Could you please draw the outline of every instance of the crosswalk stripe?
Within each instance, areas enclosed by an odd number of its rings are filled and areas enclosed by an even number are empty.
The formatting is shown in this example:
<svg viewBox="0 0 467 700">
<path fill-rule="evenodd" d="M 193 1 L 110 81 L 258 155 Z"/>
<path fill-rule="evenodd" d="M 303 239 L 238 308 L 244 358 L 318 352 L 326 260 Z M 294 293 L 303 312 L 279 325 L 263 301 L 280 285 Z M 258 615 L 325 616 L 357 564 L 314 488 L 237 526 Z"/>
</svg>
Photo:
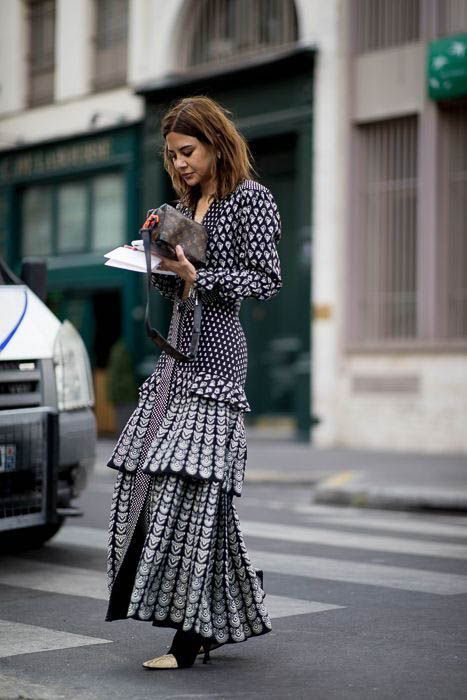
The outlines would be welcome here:
<svg viewBox="0 0 467 700">
<path fill-rule="evenodd" d="M 367 563 L 301 555 L 283 554 L 248 549 L 249 553 L 256 566 L 263 568 L 267 571 L 311 578 L 330 580 L 393 588 L 410 591 L 444 595 L 450 595 L 467 593 L 467 576 L 434 572 L 429 570 Z M 87 546 L 103 549 L 107 546 L 107 534 L 105 530 L 87 527 L 67 526 L 58 533 L 53 542 L 70 545 Z"/>
<path fill-rule="evenodd" d="M 10 556 L 2 558 L 2 568 L 0 572 L 0 583 L 6 585 L 52 593 L 61 593 L 67 595 L 72 595 L 101 600 L 106 599 L 108 594 L 106 572 L 99 572 L 77 567 L 72 567 Z"/>
<path fill-rule="evenodd" d="M 0 575 L 0 583 L 3 584 L 46 592 L 90 598 L 100 600 L 108 600 L 108 594 L 106 573 L 85 569 L 29 560 L 21 558 L 7 557 L 2 560 L 3 566 Z M 275 619 L 295 615 L 309 614 L 342 608 L 343 606 L 276 595 L 267 594 L 267 608 L 271 618 Z"/>
<path fill-rule="evenodd" d="M 112 640 L 103 639 L 80 635 L 22 623 L 4 620 L 0 620 L 0 658 L 24 654 L 97 644 L 112 643 Z"/>
<path fill-rule="evenodd" d="M 296 615 L 310 614 L 338 609 L 343 609 L 345 606 L 292 598 L 284 596 L 273 595 L 266 592 L 265 604 L 272 619 L 281 618 Z"/>
<path fill-rule="evenodd" d="M 81 526 L 66 525 L 57 533 L 51 541 L 51 544 L 62 544 L 69 545 L 86 546 L 98 549 L 106 550 L 108 543 L 108 530 L 86 526 Z"/>
<path fill-rule="evenodd" d="M 266 571 L 295 576 L 301 576 L 314 579 L 319 579 L 398 589 L 402 590 L 440 595 L 454 595 L 467 593 L 467 576 L 440 573 L 428 570 L 423 570 L 403 567 L 375 564 L 300 555 L 280 554 L 249 549 L 249 553 L 255 564 Z"/>
<path fill-rule="evenodd" d="M 459 559 L 467 559 L 467 546 L 440 542 L 434 542 L 352 533 L 319 528 L 303 527 L 271 523 L 242 520 L 241 525 L 243 533 L 250 536 L 277 541 L 285 541 L 312 544 L 319 544 L 329 546 L 423 556 Z M 87 544 L 99 548 L 105 548 L 107 544 L 107 532 L 101 529 L 85 527 L 67 526 L 56 535 L 53 541 L 57 543 L 75 544 L 80 545 Z"/>
<path fill-rule="evenodd" d="M 366 528 L 374 530 L 384 530 L 398 532 L 456 539 L 464 539 L 467 543 L 467 528 L 459 525 L 451 525 L 434 522 L 429 523 L 425 521 L 415 522 L 405 520 L 399 521 L 393 520 L 389 518 L 377 518 L 365 517 L 357 519 L 354 517 L 345 517 L 340 516 L 332 518 L 320 518 L 319 523 L 322 525 L 332 525 L 347 526 L 359 528 Z M 317 522 L 316 516 L 312 516 L 307 519 L 312 524 Z"/>
<path fill-rule="evenodd" d="M 275 541 L 282 541 L 323 545 L 335 547 L 380 551 L 392 553 L 467 560 L 467 546 L 465 545 L 426 541 L 358 533 L 352 533 L 312 527 L 304 527 L 274 523 L 242 520 L 241 525 L 244 534 L 265 539 L 271 539 Z"/>
<path fill-rule="evenodd" d="M 277 500 L 268 500 L 265 504 L 264 500 L 253 497 L 247 497 L 241 507 L 257 506 L 268 509 L 307 516 L 307 522 L 314 524 L 347 526 L 364 529 L 387 530 L 399 532 L 428 535 L 467 540 L 467 517 L 431 515 L 429 520 L 417 514 L 400 512 L 389 516 L 387 511 L 382 511 L 377 509 L 365 510 L 358 508 L 313 504 L 292 504 Z"/>
</svg>

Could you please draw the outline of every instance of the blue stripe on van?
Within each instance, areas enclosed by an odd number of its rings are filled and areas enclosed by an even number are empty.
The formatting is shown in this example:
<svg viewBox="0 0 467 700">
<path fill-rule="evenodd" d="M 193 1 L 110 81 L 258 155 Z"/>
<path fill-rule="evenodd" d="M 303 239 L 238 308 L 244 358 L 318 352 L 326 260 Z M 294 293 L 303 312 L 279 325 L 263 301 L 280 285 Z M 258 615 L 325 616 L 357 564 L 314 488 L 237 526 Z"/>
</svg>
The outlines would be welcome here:
<svg viewBox="0 0 467 700">
<path fill-rule="evenodd" d="M 25 315 L 27 309 L 28 303 L 28 297 L 27 292 L 28 291 L 24 290 L 24 307 L 22 311 L 21 315 L 19 319 L 14 327 L 6 337 L 0 344 L 0 351 L 2 351 L 8 344 L 18 329 Z"/>
</svg>

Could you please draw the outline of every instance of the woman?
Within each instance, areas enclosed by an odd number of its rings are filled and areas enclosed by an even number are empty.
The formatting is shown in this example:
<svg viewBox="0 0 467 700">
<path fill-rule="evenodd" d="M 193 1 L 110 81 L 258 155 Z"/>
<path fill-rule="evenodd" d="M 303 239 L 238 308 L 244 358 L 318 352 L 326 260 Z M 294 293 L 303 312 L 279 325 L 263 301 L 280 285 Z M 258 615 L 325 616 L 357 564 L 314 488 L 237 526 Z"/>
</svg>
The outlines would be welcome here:
<svg viewBox="0 0 467 700">
<path fill-rule="evenodd" d="M 177 274 L 152 274 L 152 281 L 161 294 L 174 301 L 168 341 L 187 353 L 192 335 L 194 305 L 202 297 L 203 315 L 197 359 L 192 363 L 178 362 L 163 351 L 153 372 L 140 388 L 138 404 L 119 439 L 108 465 L 118 471 L 111 505 L 108 556 L 109 602 L 106 620 L 131 618 L 177 629 L 168 653 L 143 663 L 145 668 L 180 668 L 192 666 L 197 654 L 223 644 L 240 642 L 271 631 L 271 622 L 264 601 L 265 593 L 248 556 L 233 499 L 241 495 L 247 453 L 243 413 L 251 410 L 244 391 L 247 368 L 247 346 L 239 315 L 242 298 L 269 299 L 282 287 L 280 264 L 276 248 L 281 233 L 279 212 L 270 190 L 251 179 L 251 165 L 248 147 L 223 108 L 209 98 L 200 96 L 180 100 L 163 118 L 164 162 L 179 198 L 177 210 L 203 224 L 208 234 L 205 268 L 196 270 L 178 245 L 176 262 L 164 258 L 158 270 Z"/>
</svg>

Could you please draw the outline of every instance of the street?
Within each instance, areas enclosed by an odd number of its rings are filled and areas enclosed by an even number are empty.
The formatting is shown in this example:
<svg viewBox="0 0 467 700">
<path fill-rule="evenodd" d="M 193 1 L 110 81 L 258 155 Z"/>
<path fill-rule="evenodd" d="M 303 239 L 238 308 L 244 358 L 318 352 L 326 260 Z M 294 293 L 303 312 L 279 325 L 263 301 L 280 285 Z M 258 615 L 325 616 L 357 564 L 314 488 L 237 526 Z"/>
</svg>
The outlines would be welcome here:
<svg viewBox="0 0 467 700">
<path fill-rule="evenodd" d="M 166 652 L 174 631 L 131 620 L 105 623 L 107 518 L 115 472 L 100 466 L 79 503 L 86 516 L 69 521 L 53 540 L 41 549 L 3 558 L 0 572 L 1 609 L 0 618 L 0 698 L 120 700 L 195 698 L 353 699 L 382 698 L 458 699 L 465 696 L 467 678 L 465 626 L 467 606 L 467 517 L 438 514 L 414 514 L 312 505 L 310 485 L 247 483 L 242 498 L 235 500 L 253 565 L 264 570 L 265 602 L 272 617 L 273 631 L 264 636 L 212 652 L 210 664 L 203 665 L 200 656 L 191 670 L 151 671 L 142 668 L 141 661 Z"/>
</svg>

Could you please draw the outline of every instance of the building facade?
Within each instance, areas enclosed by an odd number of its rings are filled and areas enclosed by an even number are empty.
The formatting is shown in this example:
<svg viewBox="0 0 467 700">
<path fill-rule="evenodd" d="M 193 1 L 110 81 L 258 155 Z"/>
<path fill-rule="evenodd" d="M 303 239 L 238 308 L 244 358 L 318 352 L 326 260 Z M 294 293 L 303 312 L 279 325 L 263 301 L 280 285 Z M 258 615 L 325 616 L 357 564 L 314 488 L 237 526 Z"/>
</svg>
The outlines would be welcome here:
<svg viewBox="0 0 467 700">
<path fill-rule="evenodd" d="M 276 194 L 285 227 L 280 252 L 284 267 L 284 292 L 268 304 L 246 301 L 241 315 L 249 337 L 250 363 L 247 389 L 256 421 L 292 429 L 295 435 L 324 447 L 336 445 L 434 451 L 466 451 L 467 383 L 466 109 L 463 88 L 440 87 L 437 96 L 431 70 L 443 61 L 443 49 L 429 61 L 438 40 L 447 40 L 445 54 L 462 52 L 467 30 L 467 2 L 460 0 L 262 0 L 128 0 L 3 0 L 0 28 L 0 158 L 2 223 L 0 245 L 10 263 L 17 266 L 23 254 L 49 255 L 50 305 L 73 319 L 90 349 L 97 383 L 103 386 L 110 344 L 119 334 L 125 338 L 141 378 L 155 360 L 142 332 L 142 280 L 102 268 L 103 249 L 132 238 L 147 208 L 174 197 L 162 167 L 158 129 L 161 112 L 178 96 L 207 93 L 227 106 L 252 145 L 259 177 Z M 160 300 L 159 315 L 163 327 L 170 309 Z M 101 429 L 106 428 L 105 405 L 99 412 Z M 100 321 L 111 307 L 107 327 Z"/>
<path fill-rule="evenodd" d="M 321 446 L 335 444 L 433 452 L 465 452 L 467 448 L 466 424 L 467 414 L 467 69 L 467 2 L 461 0 L 354 0 L 342 4 L 342 37 L 348 58 L 343 83 L 342 119 L 345 145 L 340 166 L 346 173 L 342 211 L 346 214 L 332 232 L 315 219 L 315 246 L 324 245 L 327 253 L 315 251 L 314 302 L 325 311 L 314 322 L 314 406 L 322 421 L 314 435 Z M 336 280 L 330 279 L 330 269 L 336 269 Z"/>
</svg>

